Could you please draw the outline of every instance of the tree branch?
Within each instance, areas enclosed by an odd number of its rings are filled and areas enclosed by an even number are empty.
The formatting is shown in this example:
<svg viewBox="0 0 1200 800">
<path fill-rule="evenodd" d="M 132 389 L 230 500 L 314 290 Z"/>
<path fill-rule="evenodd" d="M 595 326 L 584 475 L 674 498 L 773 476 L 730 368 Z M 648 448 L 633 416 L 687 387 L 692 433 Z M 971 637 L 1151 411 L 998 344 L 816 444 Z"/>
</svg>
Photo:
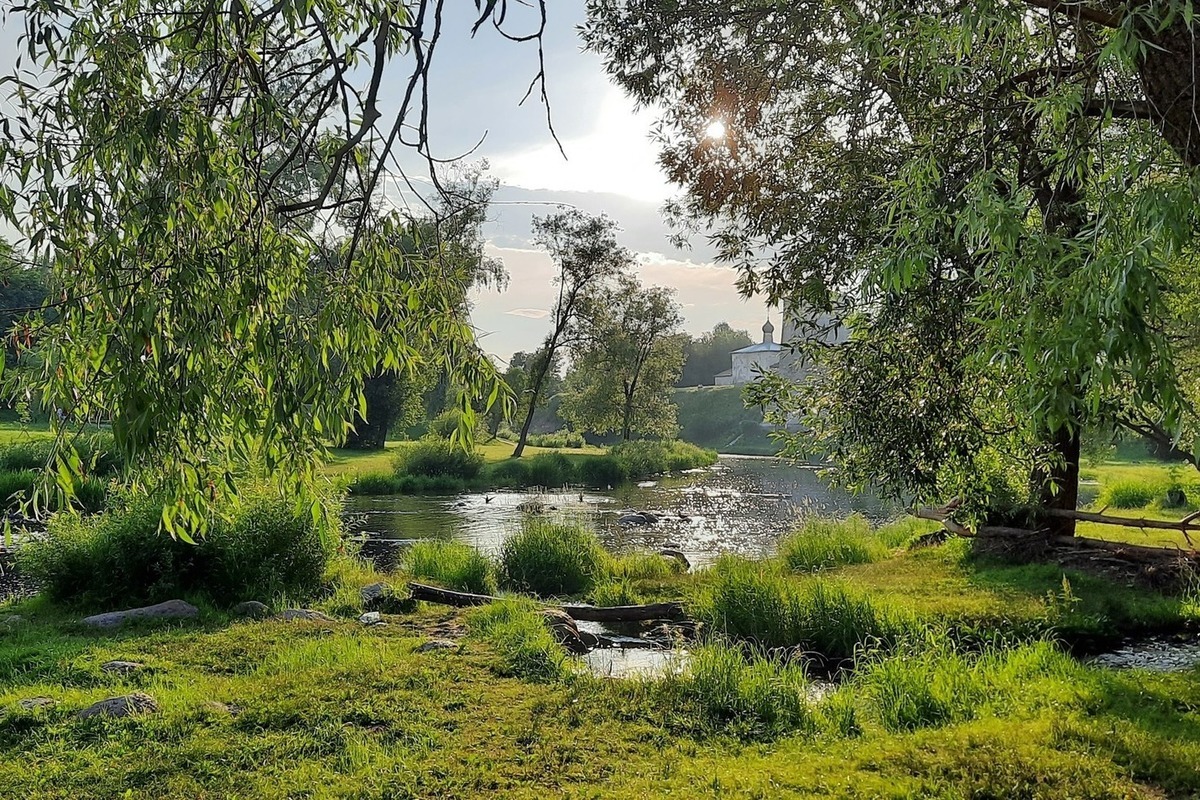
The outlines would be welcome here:
<svg viewBox="0 0 1200 800">
<path fill-rule="evenodd" d="M 1122 24 L 1122 17 L 1078 2 L 1067 2 L 1067 0 L 1017 0 L 1023 4 L 1042 9 L 1052 13 L 1063 13 L 1075 22 L 1089 22 L 1110 28 L 1119 28 Z"/>
</svg>

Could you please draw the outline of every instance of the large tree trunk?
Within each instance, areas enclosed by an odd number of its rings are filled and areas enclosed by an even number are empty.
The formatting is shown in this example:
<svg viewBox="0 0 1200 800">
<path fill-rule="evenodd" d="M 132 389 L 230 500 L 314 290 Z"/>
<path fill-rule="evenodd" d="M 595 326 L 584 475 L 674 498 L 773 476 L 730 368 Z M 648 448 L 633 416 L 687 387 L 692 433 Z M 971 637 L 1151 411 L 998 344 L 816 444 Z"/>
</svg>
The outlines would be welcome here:
<svg viewBox="0 0 1200 800">
<path fill-rule="evenodd" d="M 516 446 L 511 457 L 518 458 L 522 456 L 535 414 L 547 374 L 553 361 L 557 346 L 557 341 L 561 331 L 557 328 L 545 349 L 545 357 L 539 367 L 530 391 L 528 411 L 520 432 Z"/>
<path fill-rule="evenodd" d="M 1164 139 L 1189 167 L 1200 166 L 1200 111 L 1197 106 L 1197 43 L 1194 31 L 1180 13 L 1171 25 L 1161 32 L 1155 33 L 1139 23 L 1139 32 L 1151 45 L 1146 47 L 1144 56 L 1137 66 L 1144 94 L 1149 103 L 1149 112 L 1157 123 Z"/>
<path fill-rule="evenodd" d="M 1080 435 L 1078 430 L 1070 431 L 1064 426 L 1048 434 L 1048 443 L 1053 449 L 1057 461 L 1047 469 L 1035 468 L 1031 475 L 1031 489 L 1037 508 L 1045 510 L 1051 509 L 1075 511 L 1078 503 L 1079 477 Z M 1074 536 L 1076 522 L 1073 518 L 1047 515 L 1038 521 L 1053 535 Z"/>
<path fill-rule="evenodd" d="M 366 400 L 367 418 L 355 415 L 354 428 L 347 436 L 345 447 L 352 449 L 370 450 L 383 449 L 386 443 L 386 438 L 395 417 L 395 390 L 397 378 L 395 372 L 381 371 L 364 382 L 364 395 Z"/>
</svg>

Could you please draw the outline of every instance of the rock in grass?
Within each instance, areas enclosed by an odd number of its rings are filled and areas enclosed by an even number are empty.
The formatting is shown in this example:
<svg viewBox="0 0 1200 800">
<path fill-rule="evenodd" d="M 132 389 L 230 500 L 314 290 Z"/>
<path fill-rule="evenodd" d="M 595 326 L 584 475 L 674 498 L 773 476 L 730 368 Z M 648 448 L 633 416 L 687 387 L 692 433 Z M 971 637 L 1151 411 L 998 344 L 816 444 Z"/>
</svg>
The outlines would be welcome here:
<svg viewBox="0 0 1200 800">
<path fill-rule="evenodd" d="M 18 704 L 23 710 L 30 711 L 53 707 L 57 702 L 49 697 L 40 696 L 38 697 L 28 698 L 20 700 Z"/>
<path fill-rule="evenodd" d="M 366 612 L 359 617 L 359 622 L 366 626 L 372 626 L 385 624 L 380 613 L 376 611 Z"/>
<path fill-rule="evenodd" d="M 570 652 L 576 654 L 582 654 L 588 652 L 589 648 L 587 643 L 582 639 L 575 620 L 561 610 L 553 608 L 545 608 L 540 612 L 546 625 L 558 643 Z"/>
<path fill-rule="evenodd" d="M 364 608 L 368 610 L 374 609 L 376 605 L 382 602 L 385 597 L 393 593 L 392 587 L 386 583 L 378 582 L 361 588 L 360 593 L 361 598 Z"/>
<path fill-rule="evenodd" d="M 132 674 L 143 668 L 143 664 L 136 662 L 120 660 L 112 660 L 101 665 L 102 671 L 124 675 Z"/>
<path fill-rule="evenodd" d="M 184 619 L 197 617 L 200 612 L 197 608 L 181 600 L 171 600 L 155 605 L 113 612 L 109 612 L 90 616 L 82 620 L 83 624 L 93 627 L 104 628 L 119 627 L 129 620 L 136 619 Z"/>
<path fill-rule="evenodd" d="M 300 620 L 311 621 L 334 622 L 332 618 L 318 611 L 307 609 L 287 609 L 274 616 L 276 620 L 291 621 Z"/>
<path fill-rule="evenodd" d="M 446 639 L 433 639 L 422 644 L 416 648 L 415 652 L 422 653 L 443 650 L 452 650 L 458 648 L 458 644 L 453 641 Z"/>
<path fill-rule="evenodd" d="M 132 715 L 157 712 L 159 708 L 156 701 L 149 695 L 139 692 L 128 695 L 112 697 L 98 702 L 79 712 L 78 716 L 81 720 L 99 716 L 107 716 L 117 718 L 127 717 Z"/>
<path fill-rule="evenodd" d="M 360 591 L 364 611 L 369 612 L 376 611 L 384 613 L 395 614 L 409 613 L 415 609 L 415 602 L 409 597 L 400 595 L 391 585 L 380 582 L 363 587 Z"/>
<path fill-rule="evenodd" d="M 262 619 L 267 617 L 270 613 L 269 608 L 261 602 L 252 600 L 239 603 L 231 609 L 231 614 L 236 617 L 241 618 Z"/>
</svg>

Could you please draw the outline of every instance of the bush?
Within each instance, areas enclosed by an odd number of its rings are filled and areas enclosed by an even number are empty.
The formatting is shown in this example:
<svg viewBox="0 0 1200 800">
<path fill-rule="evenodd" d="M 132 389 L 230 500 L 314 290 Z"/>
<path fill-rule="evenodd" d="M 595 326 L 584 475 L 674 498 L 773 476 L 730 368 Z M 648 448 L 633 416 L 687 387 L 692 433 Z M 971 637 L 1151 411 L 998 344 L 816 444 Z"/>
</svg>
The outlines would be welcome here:
<svg viewBox="0 0 1200 800">
<path fill-rule="evenodd" d="M 527 444 L 534 447 L 555 448 L 582 448 L 586 444 L 582 434 L 567 430 L 562 430 L 549 434 L 533 434 L 527 437 Z"/>
<path fill-rule="evenodd" d="M 610 455 L 588 457 L 581 460 L 578 467 L 578 474 L 580 482 L 586 485 L 594 487 L 609 487 L 616 486 L 630 478 L 618 461 Z"/>
<path fill-rule="evenodd" d="M 487 642 L 500 654 L 500 673 L 538 682 L 550 682 L 563 679 L 571 675 L 571 664 L 565 652 L 557 643 L 534 604 L 527 600 L 512 599 L 493 603 L 468 613 L 466 622 L 469 634 Z"/>
<path fill-rule="evenodd" d="M 676 441 L 630 441 L 617 444 L 610 448 L 609 455 L 616 460 L 625 475 L 631 479 L 643 478 L 671 471 L 678 471 L 711 465 L 716 462 L 717 456 L 716 451 L 706 450 L 686 442 Z"/>
<path fill-rule="evenodd" d="M 487 476 L 488 484 L 497 487 L 517 488 L 531 485 L 527 463 L 521 459 L 509 459 L 487 467 Z"/>
<path fill-rule="evenodd" d="M 869 522 L 859 514 L 844 520 L 835 520 L 812 518 L 805 520 L 799 529 L 784 537 L 779 543 L 778 556 L 792 572 L 812 572 L 851 564 L 868 563 L 886 557 L 888 549 L 872 532 Z"/>
<path fill-rule="evenodd" d="M 691 711 L 697 719 L 697 727 L 748 738 L 768 738 L 796 731 L 814 729 L 814 718 L 807 701 L 808 682 L 800 665 L 766 659 L 757 654 L 746 657 L 741 649 L 718 644 L 700 647 L 692 651 L 690 660 L 683 673 L 664 678 L 663 690 L 676 710 Z"/>
<path fill-rule="evenodd" d="M 1151 504 L 1165 496 L 1166 488 L 1164 484 L 1140 479 L 1115 481 L 1103 490 L 1100 501 L 1102 505 L 1120 509 L 1129 509 L 1140 508 Z"/>
<path fill-rule="evenodd" d="M 496 589 L 492 562 L 476 549 L 460 542 L 420 541 L 413 544 L 403 557 L 404 570 L 413 577 L 431 580 L 440 585 L 451 590 L 491 595 Z"/>
<path fill-rule="evenodd" d="M 73 444 L 89 474 L 101 476 L 108 475 L 119 470 L 124 465 L 116 451 L 115 442 L 110 434 L 93 434 L 78 437 Z M 0 470 L 13 471 L 27 470 L 44 471 L 49 464 L 55 441 L 49 438 L 17 442 L 0 447 Z"/>
<path fill-rule="evenodd" d="M 527 518 L 519 531 L 505 540 L 502 546 L 499 562 L 500 581 L 502 586 L 513 590 L 546 596 L 585 594 L 606 574 L 608 556 L 591 530 L 578 525 L 554 523 L 544 519 Z"/>
<path fill-rule="evenodd" d="M 559 453 L 545 453 L 537 455 L 530 459 L 527 465 L 527 475 L 528 485 L 556 488 L 566 486 L 574 481 L 575 469 L 571 461 L 565 456 Z"/>
<path fill-rule="evenodd" d="M 30 542 L 18 550 L 19 567 L 54 600 L 105 607 L 147 604 L 191 594 L 203 595 L 216 605 L 230 605 L 246 599 L 270 600 L 285 595 L 296 600 L 311 597 L 318 591 L 337 531 L 320 530 L 307 510 L 298 513 L 291 501 L 266 494 L 249 498 L 228 521 L 216 520 L 205 538 L 194 546 L 159 532 L 162 504 L 158 498 L 135 498 L 124 507 L 88 518 L 62 515 L 53 518 L 44 539 Z"/>
<path fill-rule="evenodd" d="M 713 578 L 691 599 L 692 614 L 712 631 L 750 642 L 767 649 L 799 646 L 835 659 L 850 659 L 864 642 L 891 648 L 909 628 L 908 621 L 880 610 L 866 597 L 850 593 L 846 588 L 814 580 L 801 583 L 788 579 L 771 562 L 757 562 L 729 555 L 720 557 L 712 568 Z"/>
<path fill-rule="evenodd" d="M 446 441 L 430 439 L 424 439 L 417 442 L 407 445 L 400 451 L 395 460 L 395 471 L 398 476 L 411 476 L 433 478 L 455 478 L 466 481 L 476 478 L 480 473 L 483 463 L 482 456 Z"/>
</svg>

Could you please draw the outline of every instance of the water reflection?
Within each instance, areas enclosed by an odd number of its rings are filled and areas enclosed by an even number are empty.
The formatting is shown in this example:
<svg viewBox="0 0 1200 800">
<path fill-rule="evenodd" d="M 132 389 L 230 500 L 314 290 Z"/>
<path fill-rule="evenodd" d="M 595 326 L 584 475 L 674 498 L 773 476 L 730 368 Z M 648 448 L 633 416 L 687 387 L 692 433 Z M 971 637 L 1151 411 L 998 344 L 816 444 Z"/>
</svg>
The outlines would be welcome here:
<svg viewBox="0 0 1200 800">
<path fill-rule="evenodd" d="M 467 493 L 453 496 L 354 497 L 348 500 L 346 513 L 353 533 L 364 538 L 368 555 L 388 565 L 397 546 L 421 539 L 454 539 L 467 542 L 490 554 L 497 553 L 505 536 L 518 528 L 524 515 L 519 507 L 532 500 L 540 502 L 551 519 L 584 521 L 594 527 L 604 544 L 615 551 L 670 548 L 682 551 L 694 565 L 704 565 L 721 553 L 732 552 L 753 556 L 771 553 L 779 536 L 794 526 L 798 514 L 844 515 L 856 511 L 878 521 L 895 516 L 898 510 L 871 498 L 830 491 L 812 468 L 798 467 L 774 458 L 723 456 L 714 467 L 601 492 L 575 489 L 540 493 L 526 492 Z M 620 515 L 630 510 L 649 511 L 659 516 L 659 523 L 647 526 L 620 525 Z"/>
</svg>

